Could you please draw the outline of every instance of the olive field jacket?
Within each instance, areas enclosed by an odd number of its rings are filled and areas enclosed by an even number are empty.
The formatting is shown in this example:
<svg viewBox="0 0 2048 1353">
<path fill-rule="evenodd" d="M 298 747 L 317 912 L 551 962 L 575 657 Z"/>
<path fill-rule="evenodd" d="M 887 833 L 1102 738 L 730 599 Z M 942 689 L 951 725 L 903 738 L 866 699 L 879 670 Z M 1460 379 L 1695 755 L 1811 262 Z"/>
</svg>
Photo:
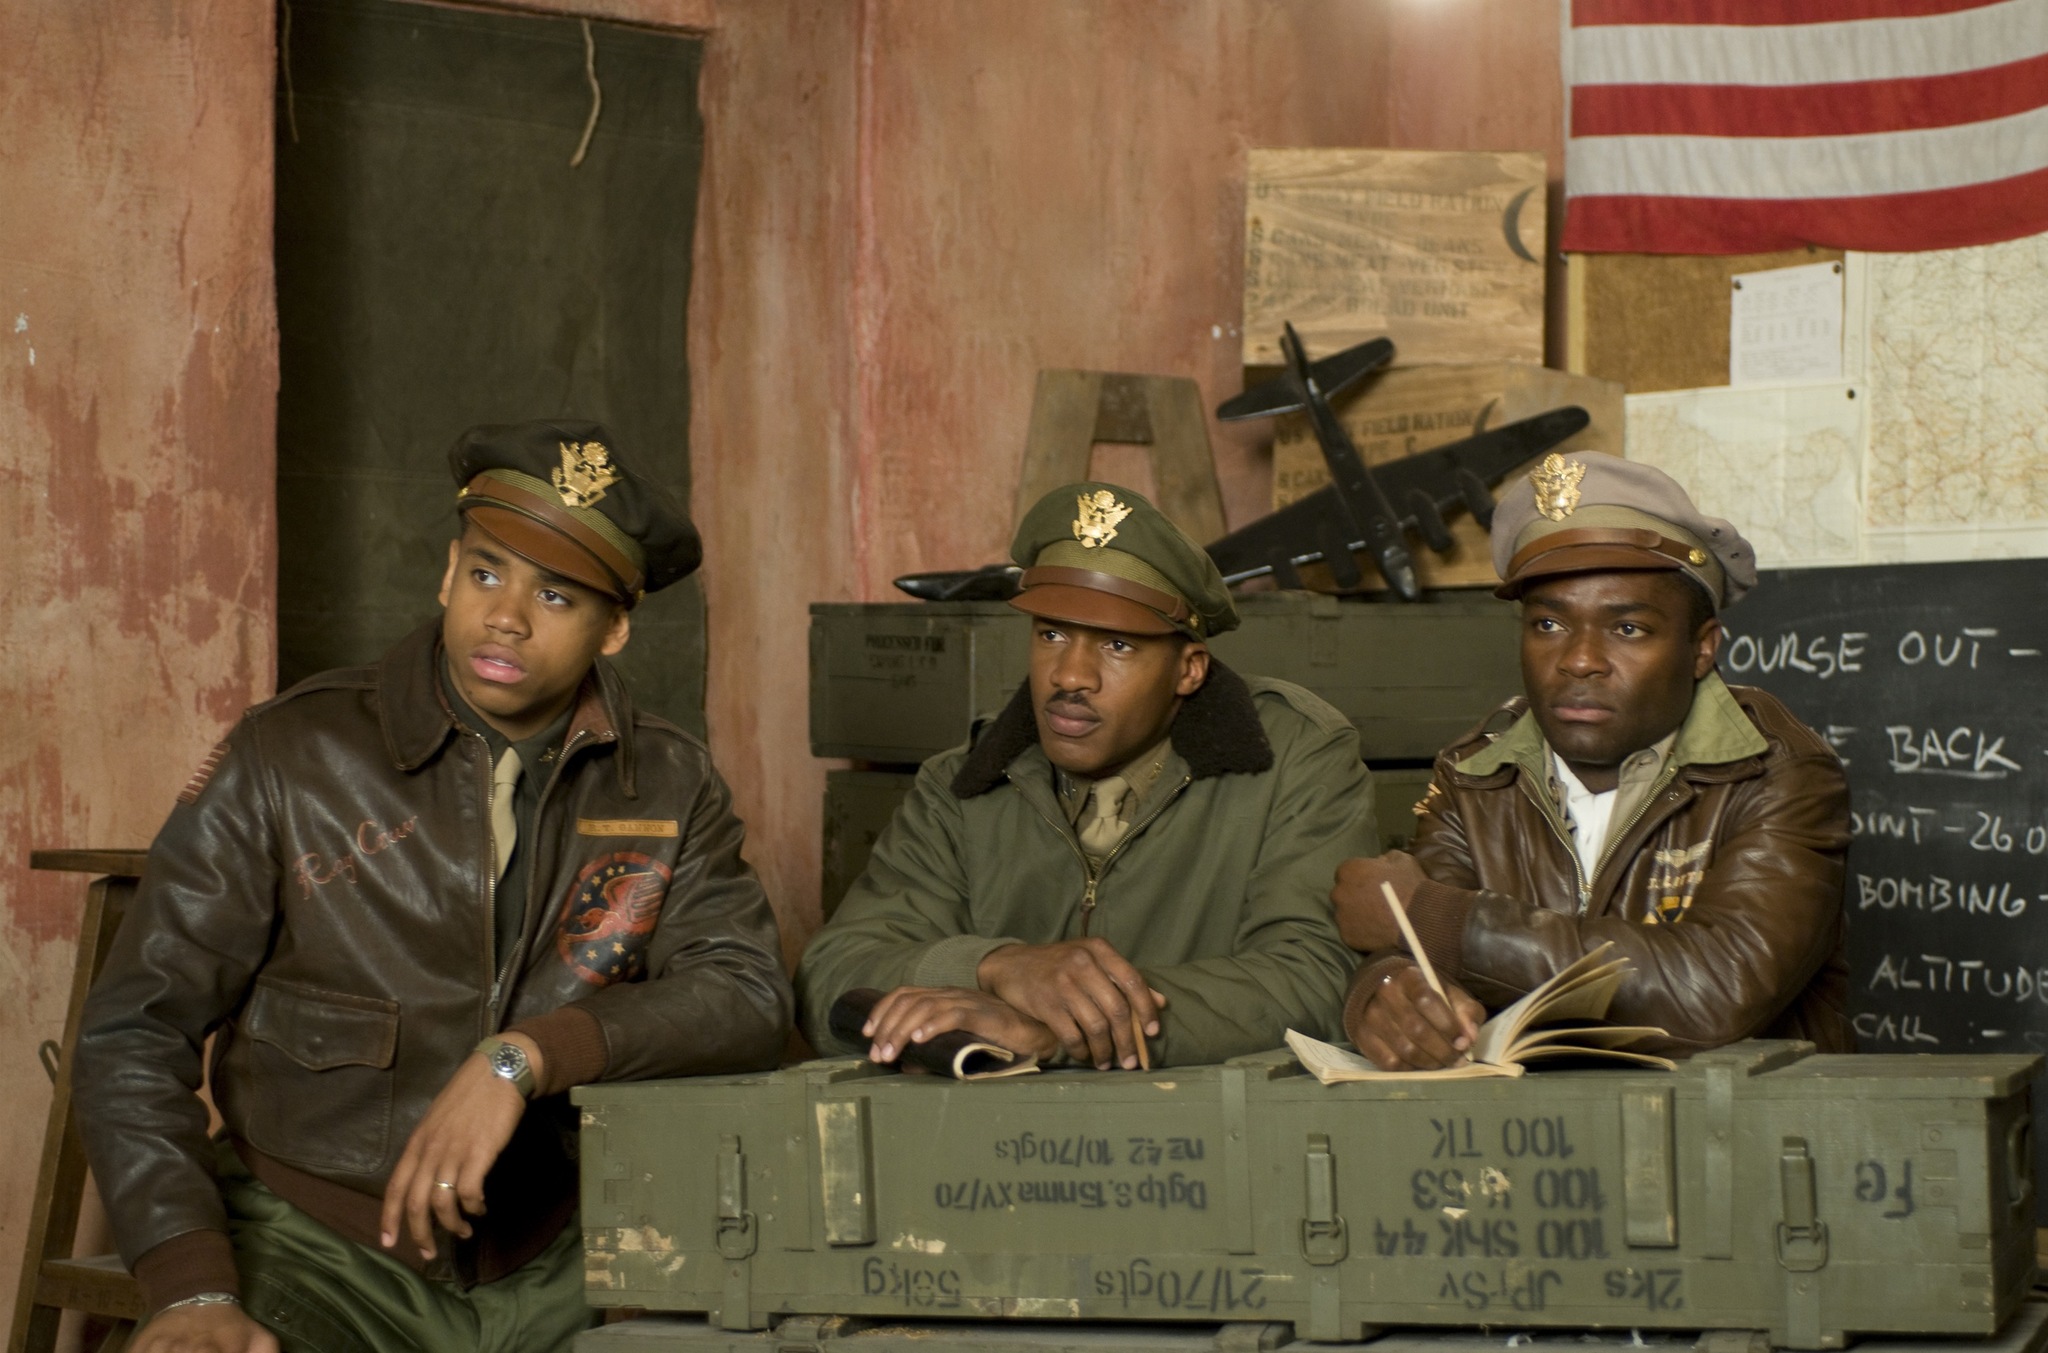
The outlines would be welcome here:
<svg viewBox="0 0 2048 1353">
<path fill-rule="evenodd" d="M 1123 840 L 1093 872 L 1058 801 L 1053 768 L 1040 747 L 1027 685 L 975 742 L 931 759 L 850 892 L 803 957 L 797 981 L 806 1033 L 822 1051 L 853 1051 L 828 1033 L 827 1012 L 838 995 L 857 987 L 975 987 L 979 961 L 996 947 L 1101 936 L 1168 998 L 1152 1048 L 1155 1064 L 1198 1064 L 1278 1046 L 1289 1026 L 1323 1037 L 1335 1031 L 1345 982 L 1356 959 L 1337 935 L 1328 896 L 1340 861 L 1377 852 L 1372 796 L 1355 729 L 1332 706 L 1299 687 L 1273 679 L 1242 678 L 1214 662 L 1207 681 L 1174 717 L 1164 771 Z"/>
</svg>

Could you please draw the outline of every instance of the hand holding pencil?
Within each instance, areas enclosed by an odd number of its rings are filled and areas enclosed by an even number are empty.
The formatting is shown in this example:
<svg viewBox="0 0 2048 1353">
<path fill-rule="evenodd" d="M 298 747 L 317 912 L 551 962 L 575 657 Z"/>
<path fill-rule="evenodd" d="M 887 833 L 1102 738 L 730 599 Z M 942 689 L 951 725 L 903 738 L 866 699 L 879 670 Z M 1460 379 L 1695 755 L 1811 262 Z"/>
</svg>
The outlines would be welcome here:
<svg viewBox="0 0 2048 1353">
<path fill-rule="evenodd" d="M 1373 965 L 1366 971 L 1373 987 L 1368 1000 L 1355 996 L 1348 1006 L 1346 1031 L 1362 1053 L 1386 1070 L 1423 1069 L 1453 1065 L 1464 1059 L 1487 1011 L 1466 992 L 1444 981 L 1419 937 L 1402 898 L 1413 897 L 1426 878 L 1414 858 L 1398 850 L 1378 857 L 1349 860 L 1339 869 L 1331 900 L 1342 938 L 1353 948 L 1370 955 L 1401 948 L 1413 964 Z"/>
</svg>

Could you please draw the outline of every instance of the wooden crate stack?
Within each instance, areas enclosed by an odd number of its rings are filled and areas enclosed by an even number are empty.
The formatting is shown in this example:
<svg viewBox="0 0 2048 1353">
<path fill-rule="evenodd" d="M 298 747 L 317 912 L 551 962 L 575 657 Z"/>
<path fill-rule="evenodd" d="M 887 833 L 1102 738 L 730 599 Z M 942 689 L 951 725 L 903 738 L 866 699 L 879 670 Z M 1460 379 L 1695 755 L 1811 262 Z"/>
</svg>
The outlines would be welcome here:
<svg viewBox="0 0 2048 1353">
<path fill-rule="evenodd" d="M 1281 324 L 1291 320 L 1313 359 L 1383 334 L 1397 345 L 1394 366 L 1345 392 L 1332 405 L 1369 465 L 1427 449 L 1564 404 L 1579 403 L 1592 415 L 1592 426 L 1560 448 L 1623 452 L 1623 395 L 1619 384 L 1543 368 L 1545 293 L 1545 162 L 1539 153 L 1339 149 L 1251 150 L 1247 202 L 1243 351 L 1247 384 L 1269 375 L 1278 363 Z M 1281 506 L 1329 482 L 1307 419 L 1290 415 L 1274 425 L 1274 507 Z M 1428 587 L 1483 585 L 1495 580 L 1484 534 L 1468 515 L 1452 518 L 1455 547 L 1449 557 L 1416 547 L 1417 570 Z M 1311 588 L 1335 590 L 1327 571 L 1312 567 L 1303 577 Z M 1360 556 L 1367 591 L 1385 587 L 1369 556 Z"/>
</svg>

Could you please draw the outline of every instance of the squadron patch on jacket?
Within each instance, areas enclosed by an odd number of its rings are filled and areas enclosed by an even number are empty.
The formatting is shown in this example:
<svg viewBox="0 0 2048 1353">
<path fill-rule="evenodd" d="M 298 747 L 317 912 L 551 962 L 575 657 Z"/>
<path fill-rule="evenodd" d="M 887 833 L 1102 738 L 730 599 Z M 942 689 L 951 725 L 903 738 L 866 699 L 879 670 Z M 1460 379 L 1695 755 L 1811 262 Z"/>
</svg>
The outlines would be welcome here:
<svg viewBox="0 0 2048 1353">
<path fill-rule="evenodd" d="M 575 881 L 557 934 L 557 947 L 563 961 L 584 980 L 600 987 L 641 975 L 645 965 L 644 950 L 654 930 L 672 873 L 668 865 L 639 852 L 619 851 L 600 856 L 584 867 Z"/>
<path fill-rule="evenodd" d="M 229 743 L 224 740 L 215 745 L 189 779 L 177 797 L 178 802 L 189 805 L 196 802 L 229 751 Z"/>
<path fill-rule="evenodd" d="M 1646 924 L 1669 923 L 1681 920 L 1692 904 L 1696 890 L 1704 877 L 1706 862 L 1713 844 L 1710 839 L 1689 848 L 1658 849 L 1653 852 L 1653 867 L 1649 882 L 1652 909 L 1642 917 Z"/>
</svg>

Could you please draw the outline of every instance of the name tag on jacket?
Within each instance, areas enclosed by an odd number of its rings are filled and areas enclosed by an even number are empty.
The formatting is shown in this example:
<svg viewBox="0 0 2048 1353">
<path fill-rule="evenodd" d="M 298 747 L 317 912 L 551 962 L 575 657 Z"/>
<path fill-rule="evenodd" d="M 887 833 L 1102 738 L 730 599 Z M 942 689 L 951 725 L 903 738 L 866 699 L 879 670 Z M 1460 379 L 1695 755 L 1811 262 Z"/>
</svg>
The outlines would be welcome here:
<svg viewBox="0 0 2048 1353">
<path fill-rule="evenodd" d="M 601 819 L 577 818 L 576 830 L 579 835 L 598 837 L 650 837 L 673 838 L 679 836 L 679 823 L 675 820 L 649 819 Z"/>
</svg>

